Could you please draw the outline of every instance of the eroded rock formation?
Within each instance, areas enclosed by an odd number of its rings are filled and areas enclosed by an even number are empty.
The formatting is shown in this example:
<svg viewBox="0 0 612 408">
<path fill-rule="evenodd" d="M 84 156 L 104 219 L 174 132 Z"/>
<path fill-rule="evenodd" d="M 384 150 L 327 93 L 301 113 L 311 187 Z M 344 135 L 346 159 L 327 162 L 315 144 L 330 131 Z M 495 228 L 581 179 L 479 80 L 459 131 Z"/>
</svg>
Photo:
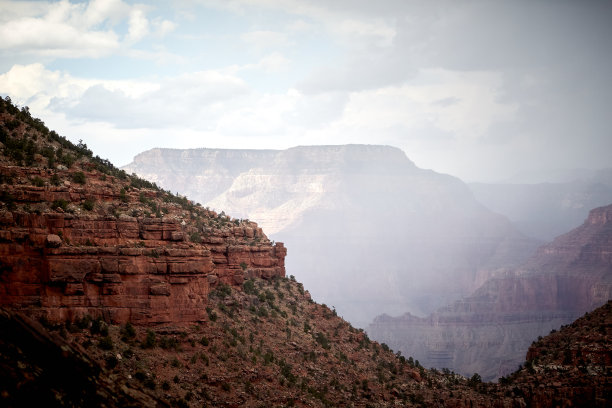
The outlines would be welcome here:
<svg viewBox="0 0 612 408">
<path fill-rule="evenodd" d="M 87 313 L 95 315 L 103 312 L 112 321 L 121 322 L 130 321 L 142 323 L 204 320 L 206 300 L 210 288 L 222 283 L 239 286 L 245 277 L 256 276 L 265 277 L 284 276 L 284 259 L 286 251 L 281 243 L 249 245 L 248 241 L 264 237 L 262 230 L 253 225 L 229 227 L 225 230 L 202 233 L 202 243 L 194 243 L 187 240 L 187 228 L 181 220 L 170 216 L 158 218 L 82 214 L 78 215 L 60 212 L 51 212 L 39 214 L 4 210 L 0 215 L 2 229 L 0 245 L 0 263 L 2 270 L 0 282 L 0 304 L 15 305 L 45 312 L 48 319 L 59 320 Z M 11 191 L 19 202 L 54 201 L 59 197 L 73 195 L 73 201 L 79 201 L 79 193 L 66 189 L 29 189 L 25 185 Z M 111 200 L 119 198 L 99 193 L 97 198 Z"/>
<path fill-rule="evenodd" d="M 209 290 L 222 284 L 241 285 L 245 278 L 284 276 L 286 249 L 282 243 L 271 243 L 255 222 L 236 219 L 205 209 L 182 197 L 173 195 L 148 182 L 126 174 L 91 153 L 84 145 L 75 146 L 24 112 L 16 111 L 3 100 L 0 112 L 0 139 L 2 151 L 0 162 L 0 304 L 17 308 L 30 314 L 56 321 L 79 318 L 84 315 L 103 316 L 107 321 L 119 323 L 129 321 L 141 324 L 206 321 L 206 308 Z"/>
</svg>

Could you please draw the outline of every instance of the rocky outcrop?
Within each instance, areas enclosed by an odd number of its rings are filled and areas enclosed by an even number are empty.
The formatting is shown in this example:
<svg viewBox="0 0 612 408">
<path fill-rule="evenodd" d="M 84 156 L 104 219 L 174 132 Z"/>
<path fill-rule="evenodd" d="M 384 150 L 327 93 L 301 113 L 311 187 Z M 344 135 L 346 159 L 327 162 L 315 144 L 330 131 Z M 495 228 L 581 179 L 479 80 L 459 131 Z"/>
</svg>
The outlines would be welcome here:
<svg viewBox="0 0 612 408">
<path fill-rule="evenodd" d="M 102 216 L 75 216 L 70 214 L 52 213 L 38 215 L 16 212 L 2 212 L 3 238 L 0 244 L 0 264 L 2 271 L 0 282 L 0 302 L 4 305 L 11 305 L 43 313 L 51 320 L 64 320 L 86 314 L 97 315 L 103 313 L 110 321 L 119 322 L 155 323 L 205 320 L 205 307 L 210 289 L 220 284 L 240 285 L 245 277 L 257 276 L 261 277 L 284 276 L 284 259 L 286 251 L 281 242 L 273 246 L 229 243 L 228 236 L 204 236 L 201 246 L 184 240 L 184 229 L 177 220 L 122 217 L 118 219 Z M 231 237 L 244 237 L 244 230 L 231 230 Z"/>
<path fill-rule="evenodd" d="M 454 177 L 420 169 L 399 149 L 389 146 L 367 145 L 342 145 L 338 146 L 301 146 L 285 150 L 153 149 L 135 156 L 134 162 L 124 168 L 174 191 L 184 192 L 213 208 L 222 208 L 230 214 L 255 220 L 275 239 L 285 242 L 292 250 L 288 267 L 308 287 L 316 300 L 335 306 L 340 314 L 356 325 L 364 326 L 380 313 L 400 313 L 407 310 L 413 313 L 425 314 L 472 292 L 497 268 L 519 265 L 536 249 L 537 242 L 519 234 L 504 217 L 492 213 L 475 201 L 466 185 Z"/>
<path fill-rule="evenodd" d="M 2 100 L 0 104 L 0 189 L 0 306 L 14 307 L 31 315 L 54 321 L 72 320 L 87 315 L 118 323 L 131 322 L 141 324 L 178 323 L 205 321 L 209 292 L 220 285 L 240 286 L 246 278 L 257 277 L 268 278 L 284 276 L 286 250 L 283 244 L 270 242 L 258 225 L 252 221 L 235 219 L 203 208 L 187 199 L 162 190 L 152 183 L 130 176 L 97 157 L 83 145 L 75 146 L 25 113 L 16 112 Z"/>
<path fill-rule="evenodd" d="M 510 372 L 520 364 L 529 344 L 537 337 L 570 322 L 612 298 L 612 205 L 592 210 L 582 226 L 539 248 L 537 252 L 519 268 L 502 272 L 487 281 L 470 296 L 437 311 L 426 318 L 420 318 L 408 315 L 396 318 L 381 315 L 369 326 L 368 331 L 373 337 L 417 358 L 426 366 L 451 368 L 463 374 L 480 373 L 484 379 L 495 379 Z"/>
</svg>

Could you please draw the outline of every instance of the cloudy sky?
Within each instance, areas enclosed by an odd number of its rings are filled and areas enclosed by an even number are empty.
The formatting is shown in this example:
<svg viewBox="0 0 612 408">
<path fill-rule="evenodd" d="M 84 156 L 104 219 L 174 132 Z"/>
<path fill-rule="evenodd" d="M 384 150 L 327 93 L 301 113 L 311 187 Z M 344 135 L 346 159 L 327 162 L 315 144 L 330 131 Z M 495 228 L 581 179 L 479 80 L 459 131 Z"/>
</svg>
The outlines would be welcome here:
<svg viewBox="0 0 612 408">
<path fill-rule="evenodd" d="M 74 141 L 82 139 L 94 152 L 120 166 L 129 163 L 135 154 L 153 147 L 284 148 L 299 145 L 361 143 L 399 146 L 418 166 L 455 175 L 469 181 L 505 180 L 518 173 L 538 175 L 557 169 L 611 167 L 612 159 L 612 1 L 377 0 L 198 0 L 133 2 L 117 0 L 67 1 L 0 1 L 0 94 L 28 107 L 52 129 Z"/>
</svg>

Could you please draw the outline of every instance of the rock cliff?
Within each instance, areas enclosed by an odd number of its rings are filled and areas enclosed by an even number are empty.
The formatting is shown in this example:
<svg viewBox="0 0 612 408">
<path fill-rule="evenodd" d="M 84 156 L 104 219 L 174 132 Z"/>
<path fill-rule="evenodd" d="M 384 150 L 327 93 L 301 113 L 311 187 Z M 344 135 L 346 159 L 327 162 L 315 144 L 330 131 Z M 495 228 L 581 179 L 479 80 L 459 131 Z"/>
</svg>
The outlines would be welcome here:
<svg viewBox="0 0 612 408">
<path fill-rule="evenodd" d="M 494 214 L 475 201 L 465 184 L 453 177 L 418 168 L 398 148 L 372 145 L 346 145 L 342 146 L 303 146 L 279 151 L 196 149 L 188 150 L 154 149 L 138 155 L 125 169 L 162 184 L 166 188 L 187 193 L 212 208 L 223 208 L 231 214 L 256 220 L 273 238 L 286 243 L 293 251 L 288 266 L 309 288 L 315 299 L 335 306 L 340 314 L 355 324 L 363 326 L 379 313 L 399 313 L 408 310 L 414 313 L 424 314 L 470 293 L 486 279 L 488 272 L 500 267 L 520 264 L 536 247 L 536 242 L 518 233 L 504 217 Z"/>
<path fill-rule="evenodd" d="M 520 364 L 529 345 L 533 339 L 572 321 L 583 313 L 601 305 L 612 298 L 612 205 L 592 210 L 583 225 L 543 246 L 519 268 L 504 271 L 487 281 L 470 296 L 440 309 L 426 318 L 420 318 L 408 315 L 395 318 L 380 315 L 369 327 L 368 331 L 372 336 L 416 357 L 427 366 L 438 367 L 448 367 L 464 374 L 479 373 L 486 379 L 494 379 L 506 374 Z"/>
<path fill-rule="evenodd" d="M 184 198 L 165 192 L 153 184 L 128 175 L 95 156 L 82 143 L 76 146 L 47 128 L 39 120 L 3 101 L 0 116 L 0 139 L 3 154 L 0 158 L 0 180 L 2 191 L 0 202 L 0 305 L 9 305 L 53 321 L 61 321 L 85 315 L 102 316 L 109 321 L 145 324 L 169 322 L 193 322 L 206 320 L 205 308 L 209 291 L 221 284 L 241 285 L 245 278 L 283 276 L 286 250 L 282 243 L 272 244 L 255 222 L 235 219 L 205 209 Z"/>
</svg>

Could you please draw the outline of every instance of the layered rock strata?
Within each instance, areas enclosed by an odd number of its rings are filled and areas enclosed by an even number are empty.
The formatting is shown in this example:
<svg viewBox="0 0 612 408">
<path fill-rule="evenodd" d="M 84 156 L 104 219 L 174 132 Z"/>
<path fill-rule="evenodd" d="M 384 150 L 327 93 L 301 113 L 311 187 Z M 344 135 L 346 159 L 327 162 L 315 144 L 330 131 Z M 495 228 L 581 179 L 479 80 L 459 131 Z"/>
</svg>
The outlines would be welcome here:
<svg viewBox="0 0 612 408">
<path fill-rule="evenodd" d="M 441 368 L 447 367 L 467 375 L 478 372 L 486 379 L 495 379 L 510 372 L 520 364 L 530 343 L 537 337 L 572 321 L 586 312 L 594 309 L 612 298 L 612 205 L 592 210 L 582 226 L 539 248 L 535 255 L 519 268 L 505 271 L 486 282 L 470 296 L 441 309 L 425 318 L 420 318 L 407 314 L 400 317 L 378 316 L 367 330 L 373 337 L 419 359 L 425 366 Z"/>
<path fill-rule="evenodd" d="M 22 121 L 0 110 L 0 137 L 2 153 L 0 157 L 0 306 L 9 306 L 52 321 L 62 321 L 87 315 L 102 317 L 108 322 L 148 324 L 205 321 L 209 290 L 223 284 L 240 286 L 245 278 L 284 276 L 286 249 L 282 243 L 272 244 L 255 222 L 236 219 L 205 209 L 182 197 L 173 195 L 148 182 L 128 175 L 96 157 L 82 145 L 75 146 L 22 113 Z M 26 167 L 19 146 L 25 146 L 31 158 Z M 68 165 L 58 165 L 56 160 L 61 160 Z"/>
</svg>

